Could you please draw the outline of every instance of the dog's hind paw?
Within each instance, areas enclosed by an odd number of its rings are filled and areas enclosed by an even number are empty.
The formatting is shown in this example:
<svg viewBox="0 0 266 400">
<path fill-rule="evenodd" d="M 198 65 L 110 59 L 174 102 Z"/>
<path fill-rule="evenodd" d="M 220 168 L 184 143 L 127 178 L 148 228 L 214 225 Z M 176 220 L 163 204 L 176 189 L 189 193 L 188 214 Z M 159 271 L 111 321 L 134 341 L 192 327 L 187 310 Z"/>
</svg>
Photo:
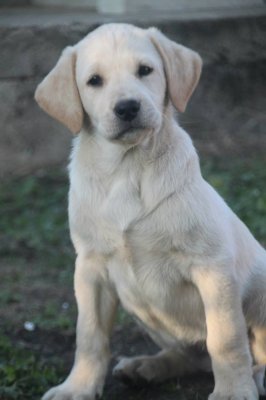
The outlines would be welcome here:
<svg viewBox="0 0 266 400">
<path fill-rule="evenodd" d="M 120 358 L 120 360 L 113 370 L 113 376 L 121 381 L 126 384 L 132 384 L 137 386 L 142 385 L 146 383 L 157 383 L 166 380 L 164 376 L 163 371 L 160 371 L 160 365 L 158 361 L 155 357 L 149 356 L 142 356 L 138 357 L 127 358 L 127 357 Z"/>
</svg>

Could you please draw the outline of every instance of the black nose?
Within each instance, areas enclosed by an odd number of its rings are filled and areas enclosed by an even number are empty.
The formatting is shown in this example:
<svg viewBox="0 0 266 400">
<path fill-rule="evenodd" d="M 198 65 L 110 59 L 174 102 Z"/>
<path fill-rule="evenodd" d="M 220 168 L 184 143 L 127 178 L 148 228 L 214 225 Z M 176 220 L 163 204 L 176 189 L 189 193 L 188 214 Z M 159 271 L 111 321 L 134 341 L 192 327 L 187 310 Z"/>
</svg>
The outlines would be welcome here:
<svg viewBox="0 0 266 400">
<path fill-rule="evenodd" d="M 140 109 L 140 102 L 132 99 L 128 99 L 130 100 L 122 100 L 118 102 L 115 106 L 114 111 L 117 117 L 122 120 L 125 121 L 132 121 L 137 115 Z"/>
</svg>

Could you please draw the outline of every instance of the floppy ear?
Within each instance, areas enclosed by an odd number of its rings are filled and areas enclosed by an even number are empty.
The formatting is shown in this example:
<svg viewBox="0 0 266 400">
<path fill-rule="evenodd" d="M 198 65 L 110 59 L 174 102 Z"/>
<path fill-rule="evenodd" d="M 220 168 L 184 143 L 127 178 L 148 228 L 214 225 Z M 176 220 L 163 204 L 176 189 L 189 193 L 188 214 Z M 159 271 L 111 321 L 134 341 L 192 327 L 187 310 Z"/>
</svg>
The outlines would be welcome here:
<svg viewBox="0 0 266 400">
<path fill-rule="evenodd" d="M 169 94 L 172 101 L 177 110 L 184 112 L 189 99 L 193 92 L 198 82 L 201 73 L 202 63 L 201 57 L 195 52 L 166 38 L 157 28 L 149 28 L 148 31 L 149 36 L 163 60 L 165 71 Z"/>
<path fill-rule="evenodd" d="M 42 109 L 69 128 L 72 133 L 77 133 L 81 130 L 83 122 L 83 110 L 77 86 L 76 84 L 75 73 L 76 55 L 73 47 L 67 47 L 63 52 L 55 67 L 51 71 L 38 86 L 35 93 L 35 99 Z"/>
</svg>

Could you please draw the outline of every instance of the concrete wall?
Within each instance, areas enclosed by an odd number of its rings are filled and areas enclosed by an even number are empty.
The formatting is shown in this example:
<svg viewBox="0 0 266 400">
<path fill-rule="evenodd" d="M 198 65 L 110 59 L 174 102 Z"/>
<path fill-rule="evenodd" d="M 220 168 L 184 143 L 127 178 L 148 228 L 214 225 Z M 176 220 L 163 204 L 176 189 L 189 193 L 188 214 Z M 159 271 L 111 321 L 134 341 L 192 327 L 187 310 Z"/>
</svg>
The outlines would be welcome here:
<svg viewBox="0 0 266 400">
<path fill-rule="evenodd" d="M 262 5 L 266 0 L 164 0 L 163 2 L 160 0 L 83 0 L 1 0 L 0 7 L 22 6 L 26 6 L 30 5 L 34 6 L 51 7 L 75 8 L 79 7 L 97 10 L 104 13 L 106 12 L 117 13 L 138 12 L 143 10 L 156 11 L 164 11 L 193 9 L 231 7 L 248 7 Z"/>
<path fill-rule="evenodd" d="M 166 11 L 187 10 L 208 9 L 212 8 L 235 7 L 257 6 L 263 4 L 263 0 L 163 0 L 165 1 L 157 0 L 136 0 L 132 1 L 128 0 L 118 0 L 114 1 L 110 0 L 97 0 L 98 9 L 104 12 L 111 12 L 114 10 L 120 10 L 120 12 L 128 12 L 126 11 L 135 12 L 135 11 L 139 12 L 144 10 L 165 12 Z"/>
<path fill-rule="evenodd" d="M 241 155 L 245 153 L 255 156 L 266 154 L 266 98 L 265 94 L 266 80 L 266 15 L 264 11 L 253 11 L 253 15 L 246 16 L 238 11 L 237 16 L 221 13 L 179 14 L 162 17 L 143 13 L 137 17 L 115 17 L 116 20 L 131 22 L 144 27 L 156 25 L 171 38 L 198 51 L 202 55 L 204 62 L 202 78 L 185 114 L 181 118 L 182 124 L 192 135 L 199 150 L 208 155 Z M 101 23 L 115 20 L 111 17 L 100 17 L 96 15 L 67 13 L 18 14 L 14 13 L 0 16 L 0 127 L 0 178 L 12 174 L 23 174 L 38 168 L 65 163 L 71 146 L 71 134 L 63 127 L 42 112 L 34 102 L 33 96 L 36 86 L 54 65 L 65 45 L 73 44 Z"/>
</svg>

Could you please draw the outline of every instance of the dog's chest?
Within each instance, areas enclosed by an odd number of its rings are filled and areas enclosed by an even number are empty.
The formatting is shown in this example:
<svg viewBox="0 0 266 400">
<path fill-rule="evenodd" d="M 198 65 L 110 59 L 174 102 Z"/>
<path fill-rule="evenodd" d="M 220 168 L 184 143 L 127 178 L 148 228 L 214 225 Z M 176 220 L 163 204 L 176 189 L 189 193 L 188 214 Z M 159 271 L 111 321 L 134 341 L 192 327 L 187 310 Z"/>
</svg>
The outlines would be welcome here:
<svg viewBox="0 0 266 400">
<path fill-rule="evenodd" d="M 159 336 L 158 342 L 164 341 L 166 345 L 172 345 L 177 338 L 186 338 L 195 341 L 205 339 L 205 321 L 202 301 L 196 288 L 187 281 L 190 265 L 190 258 L 180 252 L 176 251 L 172 246 L 171 233 L 158 231 L 163 212 L 159 210 L 147 215 L 145 206 L 136 193 L 131 192 L 125 199 L 124 205 L 112 215 L 118 237 L 120 237 L 118 245 L 108 259 L 107 268 L 109 277 L 116 289 L 119 298 L 125 308 Z M 119 211 L 126 214 L 120 219 Z"/>
<path fill-rule="evenodd" d="M 138 192 L 137 185 L 132 176 L 132 180 L 120 174 L 116 176 L 110 181 L 106 178 L 93 175 L 89 175 L 81 180 L 79 172 L 77 173 L 78 179 L 73 180 L 71 184 L 69 199 L 69 215 L 71 234 L 78 253 L 80 247 L 85 248 L 88 252 L 92 251 L 97 253 L 106 254 L 113 253 L 124 245 L 124 236 L 126 231 L 134 220 L 139 217 L 142 211 L 142 206 Z"/>
<path fill-rule="evenodd" d="M 157 336 L 157 340 L 160 345 L 173 346 L 176 340 L 184 339 L 188 339 L 193 341 L 204 340 L 206 332 L 203 304 L 198 292 L 194 285 L 185 281 L 182 275 L 182 269 L 187 268 L 186 260 L 178 259 L 174 256 L 163 251 L 159 251 L 154 253 L 147 247 L 132 247 L 125 243 L 125 247 L 111 257 L 108 262 L 107 266 L 109 277 L 116 289 L 119 298 L 125 309 L 135 316 Z"/>
</svg>

